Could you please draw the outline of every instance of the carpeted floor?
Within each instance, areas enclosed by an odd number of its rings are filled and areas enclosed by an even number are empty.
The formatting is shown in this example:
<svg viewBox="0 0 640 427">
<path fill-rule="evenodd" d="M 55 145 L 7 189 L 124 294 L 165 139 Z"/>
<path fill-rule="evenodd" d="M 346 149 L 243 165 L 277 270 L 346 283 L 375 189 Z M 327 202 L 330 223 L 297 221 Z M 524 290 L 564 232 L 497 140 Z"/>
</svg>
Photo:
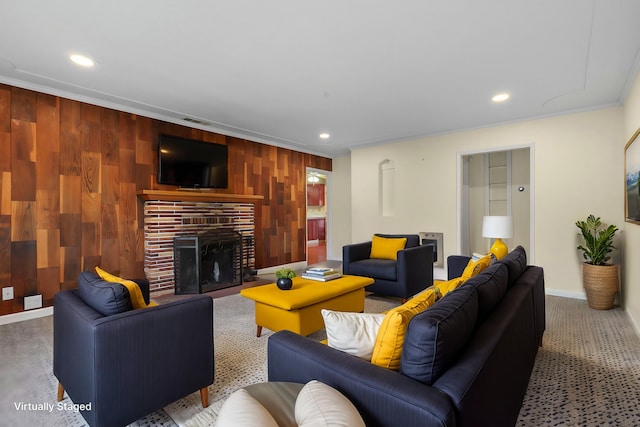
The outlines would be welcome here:
<svg viewBox="0 0 640 427">
<path fill-rule="evenodd" d="M 588 309 L 586 301 L 549 296 L 546 299 L 546 312 L 547 326 L 543 340 L 543 346 L 539 349 L 534 369 L 518 422 L 518 426 L 640 426 L 640 341 L 626 313 L 620 308 L 604 311 Z"/>
<path fill-rule="evenodd" d="M 590 310 L 585 301 L 547 296 L 547 327 L 517 426 L 640 426 L 640 340 L 623 310 L 619 308 L 607 311 Z M 245 385 L 266 380 L 266 344 L 271 332 L 264 329 L 262 337 L 256 338 L 253 320 L 253 302 L 236 295 L 214 299 L 216 381 L 209 389 L 212 406 L 202 411 L 198 392 L 194 393 L 132 424 L 136 426 L 201 426 L 214 425 L 220 405 L 231 392 Z M 11 362 L 0 366 L 0 426 L 78 426 L 85 425 L 83 418 L 77 413 L 65 411 L 21 410 L 16 406 L 21 402 L 35 404 L 55 404 L 57 382 L 52 373 L 52 316 L 0 326 L 0 360 Z M 395 305 L 397 301 L 368 296 L 365 311 L 378 312 Z M 321 332 L 314 334 L 313 339 L 323 339 Z"/>
</svg>

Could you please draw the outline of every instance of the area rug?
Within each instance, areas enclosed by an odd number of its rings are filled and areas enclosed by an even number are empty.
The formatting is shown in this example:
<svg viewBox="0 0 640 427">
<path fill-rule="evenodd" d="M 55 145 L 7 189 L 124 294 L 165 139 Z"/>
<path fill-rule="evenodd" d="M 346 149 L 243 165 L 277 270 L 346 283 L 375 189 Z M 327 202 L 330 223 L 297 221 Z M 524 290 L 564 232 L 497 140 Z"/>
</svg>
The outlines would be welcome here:
<svg viewBox="0 0 640 427">
<path fill-rule="evenodd" d="M 267 381 L 267 344 L 269 336 L 274 333 L 264 327 L 261 337 L 256 337 L 256 327 L 254 317 L 254 302 L 239 295 L 233 295 L 214 300 L 214 325 L 215 381 L 209 388 L 209 394 L 212 404 L 204 410 L 200 403 L 199 393 L 194 393 L 164 408 L 177 425 L 186 427 L 213 426 L 224 399 L 234 391 L 248 385 Z M 399 300 L 368 296 L 365 300 L 365 312 L 379 313 L 399 304 Z M 318 341 L 325 338 L 323 330 L 310 335 L 310 338 Z"/>
<path fill-rule="evenodd" d="M 640 426 L 640 340 L 624 310 L 620 308 L 604 311 L 588 309 L 586 301 L 546 296 L 547 327 L 542 346 L 539 350 L 517 425 L 521 427 L 538 426 Z M 216 377 L 213 385 L 209 388 L 211 405 L 203 411 L 196 392 L 131 424 L 131 427 L 166 426 L 213 426 L 224 399 L 235 390 L 250 384 L 267 380 L 266 345 L 271 332 L 264 328 L 262 337 L 256 338 L 252 302 L 238 295 L 214 299 Z M 57 382 L 52 372 L 52 316 L 0 326 L 0 359 L 10 363 L 0 365 L 0 426 L 87 426 L 78 412 L 17 407 L 21 404 L 55 404 Z M 365 312 L 380 312 L 397 305 L 398 301 L 366 297 Z M 324 336 L 322 332 L 312 335 L 313 339 L 321 340 Z M 64 402 L 71 402 L 66 396 Z"/>
</svg>

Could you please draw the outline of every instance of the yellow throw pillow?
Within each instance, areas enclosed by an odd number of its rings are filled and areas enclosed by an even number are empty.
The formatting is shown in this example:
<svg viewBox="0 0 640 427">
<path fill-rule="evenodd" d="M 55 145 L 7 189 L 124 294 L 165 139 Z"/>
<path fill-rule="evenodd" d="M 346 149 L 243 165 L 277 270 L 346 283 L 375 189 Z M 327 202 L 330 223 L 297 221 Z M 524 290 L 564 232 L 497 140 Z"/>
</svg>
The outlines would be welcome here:
<svg viewBox="0 0 640 427">
<path fill-rule="evenodd" d="M 397 260 L 397 252 L 405 248 L 407 239 L 405 238 L 386 238 L 373 235 L 372 240 L 372 244 L 370 258 Z"/>
<path fill-rule="evenodd" d="M 371 360 L 372 364 L 399 371 L 401 355 L 407 328 L 410 321 L 414 316 L 425 310 L 435 302 L 437 292 L 433 289 L 429 289 L 414 297 L 401 306 L 391 309 L 386 315 L 380 326 L 373 352 Z"/>
<path fill-rule="evenodd" d="M 435 301 L 437 301 L 443 297 L 444 295 L 443 293 L 442 295 L 441 289 L 435 286 L 435 283 L 439 281 L 434 281 L 434 285 L 431 286 L 427 288 L 418 295 L 420 295 L 425 292 L 430 291 L 436 292 L 435 293 Z"/>
<path fill-rule="evenodd" d="M 485 269 L 490 265 L 491 259 L 491 254 L 488 254 L 481 258 L 476 261 L 470 260 L 462 274 L 461 278 L 465 281 L 470 278 L 475 276 Z"/>
<path fill-rule="evenodd" d="M 460 277 L 445 281 L 440 281 L 438 280 L 434 281 L 434 287 L 438 288 L 443 296 L 460 286 L 465 281 Z"/>
<path fill-rule="evenodd" d="M 158 305 L 152 301 L 147 305 L 138 284 L 130 280 L 120 278 L 105 271 L 96 266 L 95 269 L 98 275 L 104 280 L 109 282 L 121 284 L 126 287 L 129 293 L 133 309 L 137 309 L 150 307 Z"/>
</svg>

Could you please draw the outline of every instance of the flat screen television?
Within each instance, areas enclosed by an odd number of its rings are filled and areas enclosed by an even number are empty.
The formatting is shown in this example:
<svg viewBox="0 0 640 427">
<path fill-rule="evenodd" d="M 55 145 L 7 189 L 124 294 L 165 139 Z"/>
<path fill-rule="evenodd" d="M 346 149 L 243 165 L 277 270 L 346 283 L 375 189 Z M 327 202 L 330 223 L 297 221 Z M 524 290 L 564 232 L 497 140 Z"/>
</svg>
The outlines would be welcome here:
<svg viewBox="0 0 640 427">
<path fill-rule="evenodd" d="M 228 147 L 224 145 L 167 135 L 160 135 L 159 145 L 158 184 L 174 185 L 186 188 L 228 188 Z"/>
</svg>

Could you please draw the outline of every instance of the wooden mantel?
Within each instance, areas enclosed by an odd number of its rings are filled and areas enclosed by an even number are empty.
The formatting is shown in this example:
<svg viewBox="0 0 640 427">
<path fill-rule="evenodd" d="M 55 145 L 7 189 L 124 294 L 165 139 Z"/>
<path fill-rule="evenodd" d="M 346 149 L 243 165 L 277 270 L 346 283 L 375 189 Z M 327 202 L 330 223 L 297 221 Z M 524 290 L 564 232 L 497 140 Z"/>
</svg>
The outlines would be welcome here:
<svg viewBox="0 0 640 427">
<path fill-rule="evenodd" d="M 138 197 L 142 200 L 146 201 L 150 200 L 173 201 L 206 202 L 245 202 L 254 203 L 262 201 L 264 197 L 260 195 L 244 195 L 236 194 L 216 193 L 204 190 L 180 190 L 176 191 L 158 190 L 142 190 L 137 193 Z"/>
</svg>

